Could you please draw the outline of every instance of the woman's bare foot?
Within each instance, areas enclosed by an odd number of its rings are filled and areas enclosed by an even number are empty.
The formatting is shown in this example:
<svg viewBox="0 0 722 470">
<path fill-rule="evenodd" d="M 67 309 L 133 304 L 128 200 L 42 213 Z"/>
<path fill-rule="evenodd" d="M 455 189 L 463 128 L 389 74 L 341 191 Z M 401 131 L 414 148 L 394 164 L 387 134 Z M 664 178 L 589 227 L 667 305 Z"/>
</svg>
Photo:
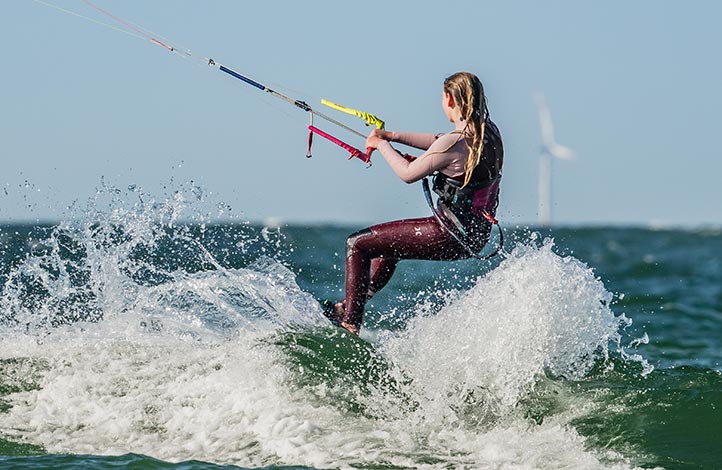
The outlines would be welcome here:
<svg viewBox="0 0 722 470">
<path fill-rule="evenodd" d="M 359 333 L 359 328 L 349 323 L 343 321 L 345 310 L 345 300 L 340 302 L 333 303 L 327 299 L 322 302 L 323 311 L 324 315 L 335 325 L 353 334 L 358 335 Z"/>
<path fill-rule="evenodd" d="M 340 324 L 340 327 L 355 335 L 359 336 L 359 328 L 355 326 L 348 323 L 342 321 Z"/>
<path fill-rule="evenodd" d="M 345 299 L 344 301 L 338 302 L 334 304 L 334 311 L 336 315 L 340 322 L 345 312 Z"/>
<path fill-rule="evenodd" d="M 345 312 L 345 301 L 338 302 L 334 303 L 327 299 L 322 301 L 323 314 L 336 326 L 340 326 Z"/>
</svg>

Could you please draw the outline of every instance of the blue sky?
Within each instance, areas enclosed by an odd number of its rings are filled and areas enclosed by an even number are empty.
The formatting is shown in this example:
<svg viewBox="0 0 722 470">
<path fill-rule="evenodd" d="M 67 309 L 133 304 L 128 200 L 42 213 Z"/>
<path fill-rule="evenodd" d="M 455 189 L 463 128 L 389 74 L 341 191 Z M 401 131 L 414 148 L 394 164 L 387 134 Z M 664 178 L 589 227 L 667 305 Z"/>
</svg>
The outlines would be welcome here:
<svg viewBox="0 0 722 470">
<path fill-rule="evenodd" d="M 486 86 L 491 114 L 503 132 L 506 154 L 500 217 L 509 225 L 532 223 L 537 219 L 537 177 L 540 136 L 533 92 L 545 93 L 554 119 L 557 141 L 576 150 L 578 160 L 554 162 L 553 220 L 561 224 L 722 225 L 721 153 L 722 67 L 722 6 L 719 2 L 615 1 L 464 1 L 456 2 L 404 1 L 381 3 L 324 1 L 290 2 L 96 0 L 97 4 L 156 33 L 320 109 L 321 97 L 381 115 L 390 129 L 440 133 L 451 129 L 440 108 L 440 82 L 454 71 L 467 70 L 478 74 Z M 58 220 L 67 217 L 67 206 L 93 197 L 102 180 L 121 188 L 136 184 L 160 199 L 192 180 L 214 199 L 230 205 L 236 217 L 255 221 L 271 218 L 299 222 L 363 223 L 429 215 L 419 186 L 402 183 L 379 156 L 369 170 L 334 146 L 317 138 L 313 159 L 305 159 L 307 114 L 213 69 L 182 58 L 151 44 L 28 0 L 5 2 L 0 21 L 0 39 L 5 46 L 0 92 L 0 150 L 4 167 L 0 175 L 0 221 Z M 54 4 L 104 22 L 113 22 L 78 0 L 49 0 Z M 316 125 L 361 148 L 363 141 L 319 120 Z M 365 133 L 361 122 L 323 109 Z"/>
</svg>

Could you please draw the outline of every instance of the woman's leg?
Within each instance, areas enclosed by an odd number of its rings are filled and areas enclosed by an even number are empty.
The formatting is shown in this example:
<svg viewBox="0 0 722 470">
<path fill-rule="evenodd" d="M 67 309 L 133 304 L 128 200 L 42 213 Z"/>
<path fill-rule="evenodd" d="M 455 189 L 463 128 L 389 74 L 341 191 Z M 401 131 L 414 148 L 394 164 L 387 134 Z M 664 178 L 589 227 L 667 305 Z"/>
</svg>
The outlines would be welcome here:
<svg viewBox="0 0 722 470">
<path fill-rule="evenodd" d="M 367 299 L 370 299 L 388 283 L 394 273 L 399 260 L 395 258 L 380 257 L 372 259 L 371 264 L 371 272 Z"/>
<path fill-rule="evenodd" d="M 367 301 L 369 300 L 388 283 L 394 273 L 399 260 L 388 258 L 375 258 L 371 260 L 369 287 L 366 296 Z M 332 321 L 339 323 L 344 316 L 346 301 L 344 300 L 331 304 L 324 300 L 324 307 L 328 311 L 324 314 L 333 320 Z"/>
<path fill-rule="evenodd" d="M 378 258 L 389 260 L 385 267 L 382 261 L 375 271 L 373 288 L 383 287 L 390 277 L 397 261 L 403 259 L 454 260 L 468 257 L 467 253 L 439 223 L 433 216 L 428 218 L 410 219 L 380 224 L 352 234 L 347 241 L 346 276 L 346 288 L 345 307 L 342 326 L 352 331 L 357 332 L 361 324 L 363 312 L 371 282 L 371 261 Z"/>
</svg>

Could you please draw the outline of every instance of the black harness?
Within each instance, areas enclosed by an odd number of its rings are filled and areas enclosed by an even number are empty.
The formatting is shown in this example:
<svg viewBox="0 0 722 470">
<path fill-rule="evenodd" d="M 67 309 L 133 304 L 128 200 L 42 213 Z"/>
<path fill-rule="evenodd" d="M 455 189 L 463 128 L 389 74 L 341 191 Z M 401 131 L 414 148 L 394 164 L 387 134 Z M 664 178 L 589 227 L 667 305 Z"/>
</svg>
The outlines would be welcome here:
<svg viewBox="0 0 722 470">
<path fill-rule="evenodd" d="M 472 179 L 468 185 L 464 187 L 462 182 L 447 176 L 442 173 L 436 173 L 434 176 L 432 189 L 447 206 L 459 210 L 467 211 L 470 209 L 474 193 L 479 190 L 488 187 L 497 182 L 501 179 L 501 175 L 490 179 L 474 182 L 474 175 L 472 175 Z M 498 204 L 498 196 L 497 198 L 497 206 Z"/>
<path fill-rule="evenodd" d="M 422 185 L 427 203 L 435 217 L 440 224 L 472 257 L 483 260 L 489 259 L 497 255 L 503 247 L 504 241 L 503 236 L 503 232 L 497 220 L 487 213 L 485 217 L 489 223 L 498 227 L 499 235 L 499 243 L 496 249 L 491 253 L 485 256 L 480 255 L 469 246 L 469 237 L 463 223 L 459 219 L 453 211 L 443 211 L 445 204 L 443 199 L 440 199 L 439 208 L 434 205 L 429 186 L 428 178 L 422 179 Z"/>
</svg>

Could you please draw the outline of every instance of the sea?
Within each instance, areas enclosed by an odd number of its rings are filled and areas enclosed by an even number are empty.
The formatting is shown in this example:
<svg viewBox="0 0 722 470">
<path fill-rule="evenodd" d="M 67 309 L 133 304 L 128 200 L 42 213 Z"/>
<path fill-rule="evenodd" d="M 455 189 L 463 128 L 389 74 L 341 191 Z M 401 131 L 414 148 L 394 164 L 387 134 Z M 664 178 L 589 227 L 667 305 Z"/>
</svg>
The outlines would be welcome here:
<svg viewBox="0 0 722 470">
<path fill-rule="evenodd" d="M 722 228 L 584 226 L 547 228 L 503 225 L 505 250 L 493 259 L 450 262 L 402 261 L 389 285 L 369 302 L 360 338 L 333 327 L 322 314 L 320 299 L 340 300 L 343 296 L 345 239 L 361 225 L 257 223 L 224 217 L 197 202 L 203 198 L 194 187 L 155 199 L 134 187 L 103 189 L 90 201 L 69 209 L 58 223 L 0 224 L 0 464 L 1 469 L 418 469 L 722 469 Z M 499 241 L 494 234 L 487 251 Z"/>
</svg>

